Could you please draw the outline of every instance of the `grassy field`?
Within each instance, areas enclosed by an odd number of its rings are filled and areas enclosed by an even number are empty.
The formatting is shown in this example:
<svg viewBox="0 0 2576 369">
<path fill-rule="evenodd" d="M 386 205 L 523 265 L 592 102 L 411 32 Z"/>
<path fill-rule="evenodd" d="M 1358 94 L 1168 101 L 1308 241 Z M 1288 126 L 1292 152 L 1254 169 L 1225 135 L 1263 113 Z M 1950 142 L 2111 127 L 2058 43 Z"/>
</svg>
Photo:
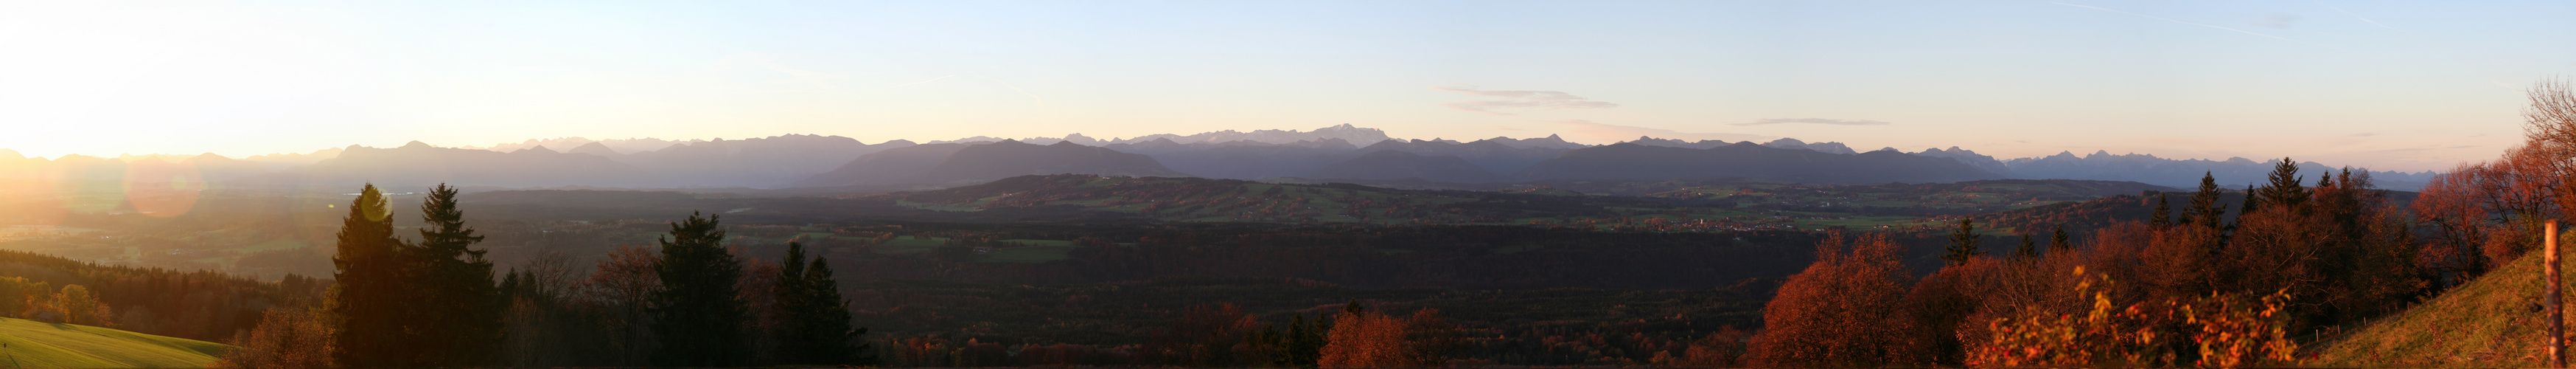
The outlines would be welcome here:
<svg viewBox="0 0 2576 369">
<path fill-rule="evenodd" d="M 2545 289 L 2540 253 L 2535 253 L 2403 312 L 2384 317 L 2343 336 L 2311 344 L 2312 351 L 2321 357 L 2307 366 L 2340 367 L 2544 367 L 2547 313 L 2541 307 Z M 2576 287 L 2576 279 L 2562 274 L 2562 287 Z"/>
<path fill-rule="evenodd" d="M 6 349 L 0 349 L 0 365 L 25 368 L 200 368 L 212 364 L 229 346 L 207 342 L 142 334 L 106 328 L 50 323 L 19 319 L 0 319 L 0 344 L 7 344 Z"/>
</svg>

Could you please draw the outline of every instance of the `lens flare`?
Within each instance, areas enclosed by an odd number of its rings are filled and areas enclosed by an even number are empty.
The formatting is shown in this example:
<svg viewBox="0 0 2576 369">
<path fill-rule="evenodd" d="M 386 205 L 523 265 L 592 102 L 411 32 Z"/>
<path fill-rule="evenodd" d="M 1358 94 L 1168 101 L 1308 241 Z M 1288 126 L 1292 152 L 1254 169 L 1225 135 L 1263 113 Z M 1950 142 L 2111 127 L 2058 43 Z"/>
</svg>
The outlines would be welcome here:
<svg viewBox="0 0 2576 369">
<path fill-rule="evenodd" d="M 136 213 L 153 217 L 172 217 L 187 214 L 197 203 L 201 192 L 208 187 L 196 165 L 177 164 L 156 160 L 144 160 L 129 164 L 122 181 L 123 199 Z"/>
<path fill-rule="evenodd" d="M 59 224 L 69 214 L 61 196 L 55 191 L 58 187 L 55 180 L 19 177 L 4 179 L 0 179 L 0 223 L 20 225 L 50 226 Z"/>
</svg>

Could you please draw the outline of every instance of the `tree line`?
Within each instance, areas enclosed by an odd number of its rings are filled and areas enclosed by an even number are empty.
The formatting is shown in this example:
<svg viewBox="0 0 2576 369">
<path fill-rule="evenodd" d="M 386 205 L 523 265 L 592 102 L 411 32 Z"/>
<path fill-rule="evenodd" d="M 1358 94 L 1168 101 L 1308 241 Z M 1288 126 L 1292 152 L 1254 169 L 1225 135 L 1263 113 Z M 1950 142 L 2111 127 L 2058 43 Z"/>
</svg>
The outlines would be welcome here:
<svg viewBox="0 0 2576 369">
<path fill-rule="evenodd" d="M 855 326 L 827 260 L 806 256 L 803 245 L 791 243 L 780 262 L 741 258 L 723 245 L 727 236 L 717 216 L 694 214 L 670 225 L 670 231 L 652 247 L 623 247 L 587 274 L 574 270 L 560 254 L 498 275 L 456 201 L 457 189 L 443 185 L 432 188 L 420 206 L 424 224 L 411 239 L 397 237 L 388 201 L 376 186 L 366 185 L 348 207 L 334 257 L 336 283 L 319 306 L 272 309 L 260 318 L 261 324 L 234 339 L 237 349 L 224 358 L 220 366 L 253 368 L 540 366 L 645 366 L 866 365 L 874 362 L 862 329 Z"/>
<path fill-rule="evenodd" d="M 1763 330 L 1743 339 L 1746 345 L 1718 365 L 1769 366 L 1863 366 L 1924 365 L 1993 367 L 2199 366 L 2206 367 L 2286 366 L 2300 363 L 2299 343 L 2394 312 L 2521 257 L 2540 242 L 2540 221 L 2562 217 L 2576 193 L 2566 181 L 2576 170 L 2576 100 L 2564 82 L 2546 82 L 2532 90 L 2527 142 L 2498 160 L 2468 165 L 2437 178 L 2415 202 L 2401 207 L 2373 185 L 2368 171 L 2347 170 L 2307 177 L 2286 157 L 2260 186 L 2249 185 L 2234 204 L 2208 174 L 2187 198 L 2158 197 L 2147 219 L 2117 221 L 2078 244 L 2057 231 L 2045 251 L 2029 240 L 2010 253 L 1989 254 L 1971 218 L 1960 221 L 1938 271 L 1916 279 L 1899 264 L 1902 252 L 1882 234 L 1851 236 L 1836 232 L 1818 245 L 1818 261 L 1789 279 L 1765 309 Z M 2039 238 L 2025 227 L 2023 240 Z"/>
</svg>

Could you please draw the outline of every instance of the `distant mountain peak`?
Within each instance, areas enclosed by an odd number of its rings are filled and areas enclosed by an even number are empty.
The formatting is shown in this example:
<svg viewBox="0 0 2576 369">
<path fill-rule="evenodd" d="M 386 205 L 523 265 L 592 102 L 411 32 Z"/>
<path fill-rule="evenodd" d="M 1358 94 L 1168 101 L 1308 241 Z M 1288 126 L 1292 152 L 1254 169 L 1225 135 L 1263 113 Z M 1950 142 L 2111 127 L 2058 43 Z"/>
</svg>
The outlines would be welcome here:
<svg viewBox="0 0 2576 369">
<path fill-rule="evenodd" d="M 397 147 L 403 149 L 420 149 L 433 148 L 434 146 L 415 140 L 409 142 L 402 146 Z"/>
<path fill-rule="evenodd" d="M 618 155 L 615 150 L 600 142 L 594 141 L 574 148 L 567 152 L 595 155 L 606 157 L 612 157 Z"/>
</svg>

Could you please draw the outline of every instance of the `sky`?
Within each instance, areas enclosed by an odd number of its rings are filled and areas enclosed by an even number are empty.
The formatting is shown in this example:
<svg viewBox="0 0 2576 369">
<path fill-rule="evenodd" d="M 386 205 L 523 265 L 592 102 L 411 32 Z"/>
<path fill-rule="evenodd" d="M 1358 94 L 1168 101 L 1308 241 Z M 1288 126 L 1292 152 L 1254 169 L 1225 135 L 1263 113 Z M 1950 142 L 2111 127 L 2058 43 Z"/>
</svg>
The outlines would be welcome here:
<svg viewBox="0 0 2576 369">
<path fill-rule="evenodd" d="M 2102 151 L 2182 158 L 2281 157 L 2390 170 L 2435 170 L 2495 156 L 2519 141 L 2524 87 L 2576 72 L 2576 2 L 2127 1 L 1011 1 L 829 2 L 107 1 L 0 0 L 0 146 L 29 156 L 214 153 L 236 157 L 357 145 L 388 147 L 415 140 L 443 146 L 482 145 L 552 137 L 701 139 L 823 133 L 866 141 L 1083 135 L 1101 138 L 1223 130 L 1300 129 L 1352 123 L 1403 138 L 1561 137 L 1598 145 L 1642 136 L 1688 139 L 1835 141 L 1860 149 L 1960 147 L 2003 158 Z"/>
</svg>

